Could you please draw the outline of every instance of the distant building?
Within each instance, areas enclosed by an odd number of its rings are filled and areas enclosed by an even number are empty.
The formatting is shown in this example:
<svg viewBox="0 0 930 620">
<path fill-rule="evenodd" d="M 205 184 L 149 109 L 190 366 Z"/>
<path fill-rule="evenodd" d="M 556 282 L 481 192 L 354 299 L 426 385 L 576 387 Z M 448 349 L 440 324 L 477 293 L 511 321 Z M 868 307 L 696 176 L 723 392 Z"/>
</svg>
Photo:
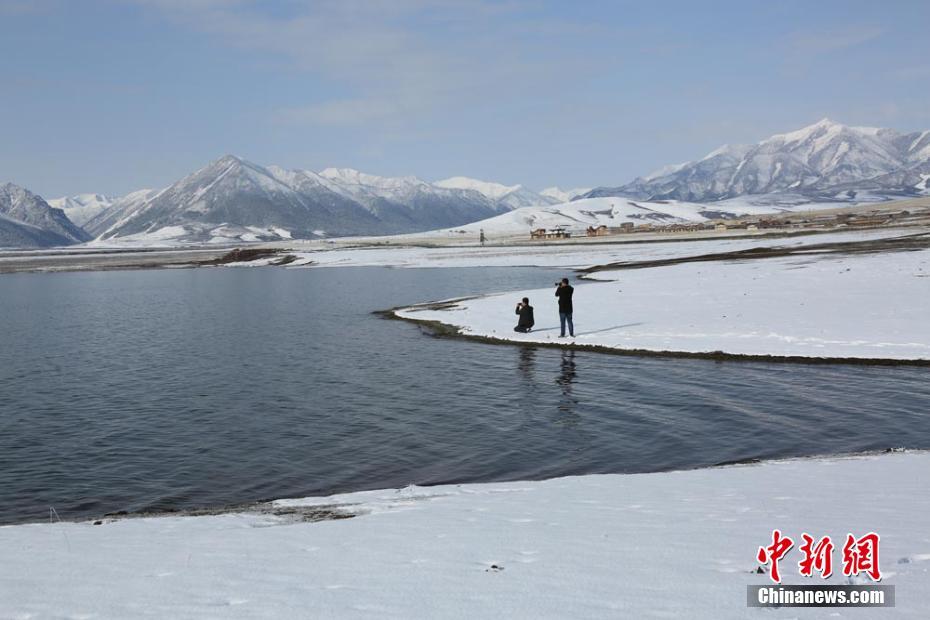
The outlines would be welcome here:
<svg viewBox="0 0 930 620">
<path fill-rule="evenodd" d="M 531 239 L 547 239 L 570 238 L 571 234 L 565 227 L 557 226 L 548 230 L 543 228 L 533 229 L 530 233 Z"/>
<path fill-rule="evenodd" d="M 670 224 L 659 230 L 670 232 L 690 232 L 699 231 L 704 229 L 704 225 L 699 223 L 678 223 L 674 224 Z"/>
<path fill-rule="evenodd" d="M 590 226 L 587 228 L 586 235 L 589 237 L 607 236 L 608 232 L 608 227 L 605 225 L 600 225 L 596 227 Z"/>
</svg>

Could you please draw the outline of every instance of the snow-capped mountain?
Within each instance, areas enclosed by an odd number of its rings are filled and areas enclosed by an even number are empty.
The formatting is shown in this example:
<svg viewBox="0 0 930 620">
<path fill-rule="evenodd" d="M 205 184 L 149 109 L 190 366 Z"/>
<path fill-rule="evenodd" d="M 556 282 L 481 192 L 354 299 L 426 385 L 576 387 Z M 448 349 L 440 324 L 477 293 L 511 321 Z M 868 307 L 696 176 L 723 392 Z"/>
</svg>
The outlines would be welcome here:
<svg viewBox="0 0 930 620">
<path fill-rule="evenodd" d="M 541 195 L 555 200 L 559 203 L 569 202 L 576 197 L 581 196 L 592 190 L 592 188 L 588 187 L 584 188 L 577 188 L 564 190 L 558 187 L 554 186 L 545 189 L 540 192 Z"/>
<path fill-rule="evenodd" d="M 85 228 L 99 239 L 127 238 L 196 241 L 260 240 L 284 238 L 307 238 L 323 235 L 384 234 L 427 230 L 463 224 L 495 215 L 507 209 L 476 191 L 438 187 L 413 177 L 388 178 L 365 174 L 351 169 L 328 169 L 319 173 L 305 170 L 288 170 L 275 166 L 263 167 L 231 155 L 227 155 L 162 190 L 140 192 L 114 201 L 109 207 L 87 221 Z"/>
<path fill-rule="evenodd" d="M 69 220 L 61 209 L 53 208 L 39 196 L 23 188 L 11 183 L 0 185 L 0 247 L 46 247 L 79 243 L 91 239 L 88 234 Z"/>
<path fill-rule="evenodd" d="M 500 207 L 510 209 L 549 204 L 556 204 L 564 201 L 554 197 L 534 192 L 520 185 L 507 186 L 502 184 L 483 181 L 466 177 L 458 176 L 434 182 L 435 186 L 445 188 L 475 191 L 483 195 Z"/>
<path fill-rule="evenodd" d="M 418 222 L 426 220 L 449 219 L 473 221 L 473 214 L 480 212 L 498 213 L 511 208 L 472 189 L 447 187 L 429 183 L 413 176 L 397 177 L 381 177 L 364 173 L 348 168 L 327 168 L 318 174 L 330 183 L 332 188 L 362 205 L 383 221 L 397 220 L 399 226 L 406 227 L 402 222 L 412 216 Z M 417 229 L 424 230 L 418 223 Z"/>
<path fill-rule="evenodd" d="M 72 196 L 50 199 L 46 202 L 52 207 L 62 209 L 70 220 L 78 226 L 82 226 L 88 221 L 112 205 L 116 198 L 100 194 L 80 194 Z"/>
<path fill-rule="evenodd" d="M 699 160 L 669 167 L 620 187 L 601 187 L 586 193 L 583 197 L 626 196 L 644 199 L 671 199 L 697 201 L 714 201 L 743 195 L 788 192 L 823 198 L 860 190 L 879 190 L 890 195 L 914 195 L 926 192 L 926 176 L 930 162 L 930 131 L 902 134 L 890 129 L 847 126 L 824 119 L 803 129 L 773 136 L 754 145 L 725 145 Z"/>
</svg>

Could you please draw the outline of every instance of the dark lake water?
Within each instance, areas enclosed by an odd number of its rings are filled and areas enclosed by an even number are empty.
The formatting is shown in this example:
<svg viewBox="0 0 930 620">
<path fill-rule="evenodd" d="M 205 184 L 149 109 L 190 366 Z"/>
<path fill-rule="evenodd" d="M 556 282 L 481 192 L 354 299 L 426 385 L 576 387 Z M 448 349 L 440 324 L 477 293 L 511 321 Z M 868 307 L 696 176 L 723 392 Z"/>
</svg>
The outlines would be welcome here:
<svg viewBox="0 0 930 620">
<path fill-rule="evenodd" d="M 6 275 L 0 278 L 0 523 L 46 519 L 52 506 L 64 520 L 113 512 L 218 506 L 255 500 L 417 484 L 544 478 L 570 474 L 653 471 L 696 467 L 747 459 L 853 452 L 894 447 L 930 448 L 930 386 L 925 368 L 790 365 L 623 357 L 594 353 L 488 345 L 430 337 L 411 324 L 377 318 L 372 310 L 474 293 L 547 286 L 565 273 L 541 269 L 418 269 L 352 268 L 295 270 L 256 268 Z"/>
</svg>

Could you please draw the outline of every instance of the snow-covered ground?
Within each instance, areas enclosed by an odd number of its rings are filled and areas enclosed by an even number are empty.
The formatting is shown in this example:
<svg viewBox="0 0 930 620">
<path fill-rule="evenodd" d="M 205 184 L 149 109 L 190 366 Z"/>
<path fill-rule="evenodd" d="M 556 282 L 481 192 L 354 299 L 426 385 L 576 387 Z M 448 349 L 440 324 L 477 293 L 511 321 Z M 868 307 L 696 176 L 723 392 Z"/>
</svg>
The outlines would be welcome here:
<svg viewBox="0 0 930 620">
<path fill-rule="evenodd" d="M 462 301 L 436 310 L 425 305 L 397 311 L 401 317 L 442 322 L 459 328 L 465 334 L 524 342 L 565 343 L 634 350 L 786 356 L 912 360 L 930 360 L 930 321 L 926 320 L 930 299 L 930 250 L 905 252 L 822 256 L 801 254 L 788 257 L 735 261 L 698 262 L 631 270 L 599 271 L 595 277 L 603 282 L 586 283 L 575 281 L 574 306 L 575 338 L 559 339 L 558 314 L 553 289 L 523 290 Z M 535 309 L 536 326 L 531 334 L 513 333 L 515 303 L 526 295 Z"/>
<path fill-rule="evenodd" d="M 707 239 L 691 236 L 682 236 L 680 240 L 646 241 L 637 235 L 628 235 L 629 239 L 604 243 L 575 243 L 535 245 L 422 247 L 411 245 L 381 246 L 374 247 L 359 241 L 360 247 L 329 249 L 303 250 L 300 242 L 278 245 L 289 249 L 299 258 L 291 266 L 384 266 L 409 268 L 519 266 L 563 267 L 569 269 L 623 261 L 656 260 L 742 250 L 760 247 L 798 247 L 825 243 L 875 240 L 928 232 L 927 228 L 911 228 L 901 229 L 885 228 L 873 230 L 810 234 L 781 237 L 749 236 L 744 234 L 727 237 L 714 233 Z M 313 247 L 322 247 L 318 241 Z"/>
<path fill-rule="evenodd" d="M 298 523 L 291 517 L 257 513 L 135 519 L 103 523 L 61 523 L 0 527 L 0 618 L 604 618 L 930 618 L 930 534 L 928 530 L 930 453 L 894 453 L 877 456 L 783 461 L 757 465 L 652 474 L 583 476 L 532 482 L 473 484 L 365 492 L 315 499 L 279 501 L 279 507 L 322 506 L 358 516 L 348 519 Z M 896 586 L 896 608 L 869 611 L 838 609 L 747 609 L 746 586 L 771 583 L 767 574 L 757 574 L 756 549 L 769 543 L 774 528 L 798 541 L 803 532 L 843 541 L 847 533 L 879 532 L 882 583 Z M 797 546 L 780 564 L 783 583 L 826 583 L 799 575 Z M 833 583 L 869 583 L 866 577 L 843 578 L 841 548 L 835 550 Z"/>
<path fill-rule="evenodd" d="M 85 244 L 86 247 L 99 249 L 104 248 L 124 249 L 129 248 L 168 248 L 201 247 L 205 245 L 203 241 L 190 241 L 189 239 L 198 235 L 209 238 L 206 244 L 219 245 L 227 245 L 291 239 L 291 232 L 286 229 L 278 227 L 239 226 L 229 225 L 213 225 L 201 226 L 193 224 L 166 226 L 154 231 L 110 238 L 98 238 Z"/>
</svg>

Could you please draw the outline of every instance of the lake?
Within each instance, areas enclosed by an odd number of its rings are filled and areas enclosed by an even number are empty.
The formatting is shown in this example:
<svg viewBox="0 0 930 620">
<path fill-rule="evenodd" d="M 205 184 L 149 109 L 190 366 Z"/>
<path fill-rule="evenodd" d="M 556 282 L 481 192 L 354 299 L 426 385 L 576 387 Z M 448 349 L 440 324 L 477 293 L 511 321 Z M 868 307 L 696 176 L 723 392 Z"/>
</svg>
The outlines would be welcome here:
<svg viewBox="0 0 930 620">
<path fill-rule="evenodd" d="M 0 524 L 48 519 L 51 506 L 63 519 L 92 517 L 115 511 L 155 511 L 224 506 L 257 500 L 419 484 L 547 478 L 572 474 L 663 471 L 754 459 L 845 453 L 901 447 L 930 448 L 930 388 L 926 368 L 777 364 L 632 357 L 554 349 L 499 346 L 430 336 L 413 324 L 379 318 L 373 310 L 470 294 L 548 286 L 566 272 L 532 268 L 396 269 L 374 268 L 223 268 L 5 275 L 0 284 Z M 584 284 L 576 292 L 576 323 L 584 322 Z M 556 311 L 554 299 L 533 300 L 538 315 Z"/>
</svg>

